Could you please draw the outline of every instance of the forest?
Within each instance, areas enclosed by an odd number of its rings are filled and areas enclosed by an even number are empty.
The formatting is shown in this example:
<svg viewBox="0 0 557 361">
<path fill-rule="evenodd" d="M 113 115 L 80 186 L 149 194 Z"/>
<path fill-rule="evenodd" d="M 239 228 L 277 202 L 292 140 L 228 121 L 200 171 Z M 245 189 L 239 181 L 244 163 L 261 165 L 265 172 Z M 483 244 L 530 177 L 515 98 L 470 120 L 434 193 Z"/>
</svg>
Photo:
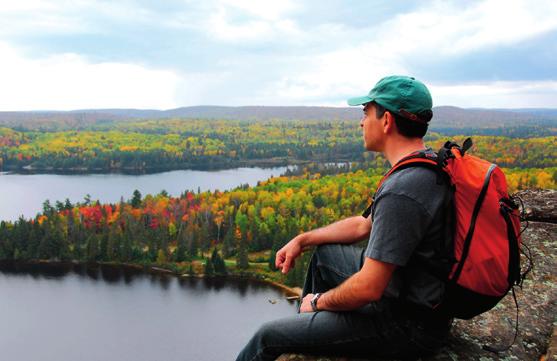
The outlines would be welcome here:
<svg viewBox="0 0 557 361">
<path fill-rule="evenodd" d="M 18 130 L 0 127 L 0 171 L 69 172 L 129 172 L 140 173 L 179 169 L 218 169 L 244 166 L 302 164 L 310 162 L 366 162 L 375 156 L 362 150 L 361 131 L 357 121 L 303 121 L 271 120 L 267 121 L 189 120 L 171 119 L 128 122 L 107 125 L 97 124 L 86 130 L 58 130 L 46 132 L 31 130 Z M 511 137 L 500 135 L 474 135 L 476 154 L 487 159 L 491 159 L 502 167 L 556 167 L 557 136 L 538 137 L 537 128 L 528 128 L 523 137 Z M 449 137 L 462 141 L 463 135 L 430 132 L 426 140 L 433 149 L 439 148 Z"/>
</svg>

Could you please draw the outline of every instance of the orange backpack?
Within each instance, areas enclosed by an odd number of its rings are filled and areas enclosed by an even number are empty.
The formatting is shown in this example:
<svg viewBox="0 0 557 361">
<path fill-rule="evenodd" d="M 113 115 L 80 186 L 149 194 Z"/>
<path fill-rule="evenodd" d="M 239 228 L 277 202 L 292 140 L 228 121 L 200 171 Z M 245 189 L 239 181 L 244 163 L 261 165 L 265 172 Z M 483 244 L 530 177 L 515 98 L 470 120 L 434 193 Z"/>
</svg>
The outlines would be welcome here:
<svg viewBox="0 0 557 361">
<path fill-rule="evenodd" d="M 449 181 L 453 191 L 454 225 L 453 237 L 448 270 L 441 276 L 446 282 L 445 298 L 438 308 L 452 317 L 469 319 L 493 308 L 508 292 L 515 285 L 520 285 L 526 273 L 521 274 L 519 251 L 521 247 L 520 224 L 518 206 L 513 198 L 509 196 L 504 174 L 496 165 L 465 153 L 472 145 L 472 140 L 468 137 L 462 147 L 452 142 L 446 142 L 437 154 L 425 153 L 414 153 L 398 162 L 382 179 L 377 189 L 394 171 L 413 166 L 424 166 L 435 170 Z"/>
</svg>

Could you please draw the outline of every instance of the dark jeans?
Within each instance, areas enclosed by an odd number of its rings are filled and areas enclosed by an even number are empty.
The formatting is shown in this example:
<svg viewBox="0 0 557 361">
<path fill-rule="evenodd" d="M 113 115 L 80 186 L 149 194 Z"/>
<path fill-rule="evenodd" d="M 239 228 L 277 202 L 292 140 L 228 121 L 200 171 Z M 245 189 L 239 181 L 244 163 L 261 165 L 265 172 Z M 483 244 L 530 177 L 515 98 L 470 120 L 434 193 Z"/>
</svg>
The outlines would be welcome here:
<svg viewBox="0 0 557 361">
<path fill-rule="evenodd" d="M 364 358 L 377 357 L 400 358 L 416 358 L 421 355 L 428 354 L 440 347 L 448 329 L 438 333 L 426 332 L 421 324 L 398 316 L 388 301 L 383 300 L 349 312 L 336 312 L 322 311 L 314 313 L 302 313 L 289 317 L 266 323 L 259 329 L 241 352 L 236 360 L 274 360 L 283 353 L 303 353 L 321 355 L 332 355 Z M 363 264 L 363 249 L 348 245 L 332 244 L 317 247 L 310 264 L 304 287 L 303 294 L 322 292 L 335 287 L 359 270 Z"/>
</svg>

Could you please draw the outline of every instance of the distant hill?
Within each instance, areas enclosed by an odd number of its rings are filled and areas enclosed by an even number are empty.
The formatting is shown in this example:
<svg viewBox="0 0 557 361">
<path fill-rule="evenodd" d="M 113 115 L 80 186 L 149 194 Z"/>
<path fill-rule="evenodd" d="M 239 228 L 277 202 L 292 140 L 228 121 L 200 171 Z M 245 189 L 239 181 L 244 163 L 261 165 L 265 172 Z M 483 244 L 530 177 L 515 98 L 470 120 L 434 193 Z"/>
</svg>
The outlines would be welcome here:
<svg viewBox="0 0 557 361">
<path fill-rule="evenodd" d="M 361 108 L 337 107 L 301 106 L 241 106 L 237 107 L 219 106 L 194 106 L 165 110 L 117 109 L 106 109 L 63 111 L 0 112 L 0 126 L 20 128 L 48 129 L 52 125 L 57 124 L 69 128 L 82 128 L 96 124 L 130 121 L 141 119 L 162 119 L 166 118 L 201 119 L 265 120 L 275 119 L 282 120 L 360 120 L 361 114 Z M 457 128 L 488 128 L 538 126 L 557 127 L 557 109 L 467 109 L 450 106 L 440 106 L 434 108 L 434 117 L 431 124 L 432 129 Z"/>
<path fill-rule="evenodd" d="M 449 127 L 460 128 L 496 128 L 510 126 L 557 126 L 557 109 L 547 109 L 541 113 L 539 110 L 528 111 L 527 109 L 516 110 L 512 109 L 481 109 L 475 108 L 471 109 L 467 109 L 450 106 L 440 106 L 434 108 L 434 116 L 432 122 L 432 127 L 443 128 Z"/>
</svg>

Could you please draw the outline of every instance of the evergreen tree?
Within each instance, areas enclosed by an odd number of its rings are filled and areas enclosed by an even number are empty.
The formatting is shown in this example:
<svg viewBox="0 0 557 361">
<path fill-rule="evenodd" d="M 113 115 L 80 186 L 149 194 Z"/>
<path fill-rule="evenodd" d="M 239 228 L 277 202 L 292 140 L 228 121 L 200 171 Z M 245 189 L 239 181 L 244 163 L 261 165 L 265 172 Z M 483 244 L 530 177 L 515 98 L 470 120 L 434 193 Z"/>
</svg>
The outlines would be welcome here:
<svg viewBox="0 0 557 361">
<path fill-rule="evenodd" d="M 223 259 L 218 252 L 216 248 L 214 248 L 210 260 L 213 265 L 213 266 L 215 273 L 223 275 L 227 274 L 226 266 L 224 261 Z"/>
<path fill-rule="evenodd" d="M 223 248 L 222 246 L 223 254 L 224 258 L 228 258 L 234 255 L 234 251 L 235 237 L 234 238 L 235 231 L 234 226 L 231 226 L 227 231 L 224 238 L 223 243 Z"/>
<path fill-rule="evenodd" d="M 62 212 L 60 211 L 64 210 L 64 203 L 63 203 L 60 201 L 56 201 L 55 203 L 55 207 L 57 212 Z"/>
<path fill-rule="evenodd" d="M 199 244 L 202 252 L 207 252 L 210 248 L 210 237 L 208 225 L 206 221 L 202 219 L 199 233 L 199 237 L 198 237 L 200 241 Z"/>
<path fill-rule="evenodd" d="M 188 253 L 191 258 L 194 258 L 198 256 L 198 252 L 199 248 L 197 240 L 198 237 L 194 231 L 193 224 L 192 226 L 187 228 L 186 230 L 187 232 L 186 236 L 187 241 Z"/>
<path fill-rule="evenodd" d="M 133 255 L 132 242 L 129 233 L 124 233 L 121 238 L 122 239 L 121 254 L 121 260 L 124 262 L 130 262 L 132 259 Z"/>
<path fill-rule="evenodd" d="M 27 259 L 37 259 L 39 256 L 39 249 L 40 241 L 43 237 L 43 230 L 39 223 L 40 222 L 34 222 L 30 233 L 27 248 Z"/>
<path fill-rule="evenodd" d="M 214 274 L 214 270 L 213 263 L 211 260 L 212 259 L 207 259 L 205 265 L 205 272 L 204 270 L 205 275 L 211 276 Z"/>
<path fill-rule="evenodd" d="M 241 240 L 238 251 L 237 260 L 237 264 L 239 269 L 246 269 L 249 267 L 248 252 L 246 242 L 243 240 Z"/>
<path fill-rule="evenodd" d="M 100 251 L 99 241 L 99 237 L 98 235 L 93 233 L 87 238 L 86 242 L 87 248 L 86 257 L 88 261 L 93 262 L 97 261 L 99 259 Z"/>
<path fill-rule="evenodd" d="M 268 264 L 269 269 L 272 271 L 276 270 L 276 264 L 275 266 L 276 258 L 276 254 L 277 252 L 280 248 L 278 244 L 279 243 L 275 241 L 273 244 L 270 254 Z"/>
<path fill-rule="evenodd" d="M 139 208 L 141 205 L 141 200 L 142 196 L 139 190 L 135 189 L 137 190 L 134 190 L 133 195 L 131 202 L 132 207 L 135 208 Z"/>
<path fill-rule="evenodd" d="M 49 217 L 54 213 L 54 209 L 51 205 L 49 200 L 48 199 L 43 202 L 43 215 L 45 215 L 48 217 Z"/>
<path fill-rule="evenodd" d="M 70 198 L 66 198 L 65 200 L 64 209 L 69 210 L 73 209 L 73 206 L 69 199 Z"/>
<path fill-rule="evenodd" d="M 186 234 L 183 223 L 178 231 L 177 238 L 177 245 L 175 258 L 176 262 L 182 262 L 186 260 L 187 259 L 186 255 L 187 247 L 187 239 Z"/>
</svg>

